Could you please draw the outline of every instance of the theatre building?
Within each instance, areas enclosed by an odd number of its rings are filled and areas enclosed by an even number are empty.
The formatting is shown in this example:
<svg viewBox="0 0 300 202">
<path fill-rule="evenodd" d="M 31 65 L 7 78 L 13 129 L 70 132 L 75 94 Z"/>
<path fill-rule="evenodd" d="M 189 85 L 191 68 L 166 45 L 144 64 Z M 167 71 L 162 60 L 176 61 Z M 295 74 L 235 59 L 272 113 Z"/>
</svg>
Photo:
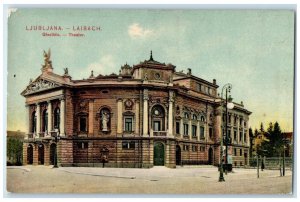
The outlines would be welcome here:
<svg viewBox="0 0 300 202">
<path fill-rule="evenodd" d="M 226 117 L 224 100 L 222 99 L 215 79 L 211 82 L 195 76 L 189 68 L 186 73 L 176 71 L 174 65 L 157 62 L 153 58 L 151 53 L 150 59 L 133 66 L 126 64 L 121 67 L 118 74 L 104 75 L 94 75 L 92 70 L 90 78 L 79 80 L 73 80 L 66 67 L 64 75 L 54 74 L 49 52 L 44 52 L 44 64 L 38 77 L 30 82 L 22 94 L 26 99 L 26 136 L 23 146 L 23 164 L 44 165 L 53 164 L 56 149 L 59 166 L 101 166 L 104 162 L 106 167 L 123 167 L 146 168 L 157 166 L 165 166 L 173 169 L 178 165 L 194 165 L 207 164 L 218 165 L 220 161 L 220 138 L 225 129 L 225 121 Z M 228 110 L 228 133 L 231 138 L 228 147 L 228 160 L 235 166 L 247 166 L 249 161 L 249 138 L 248 123 L 251 112 L 244 108 L 243 103 L 234 103 L 234 108 Z"/>
</svg>

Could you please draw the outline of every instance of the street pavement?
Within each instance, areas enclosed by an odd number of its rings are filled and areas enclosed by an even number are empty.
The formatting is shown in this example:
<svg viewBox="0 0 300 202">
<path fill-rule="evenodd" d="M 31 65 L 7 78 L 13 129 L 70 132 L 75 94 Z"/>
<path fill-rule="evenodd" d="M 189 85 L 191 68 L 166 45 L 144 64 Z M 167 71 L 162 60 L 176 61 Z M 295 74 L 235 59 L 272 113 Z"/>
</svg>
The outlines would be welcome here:
<svg viewBox="0 0 300 202">
<path fill-rule="evenodd" d="M 268 170 L 260 171 L 260 178 L 257 178 L 256 169 L 235 168 L 232 173 L 224 174 L 225 182 L 218 182 L 219 174 L 217 167 L 209 166 L 190 166 L 178 167 L 175 169 L 171 169 L 161 166 L 154 167 L 149 169 L 127 168 L 110 168 L 88 167 L 68 167 L 52 168 L 52 166 L 23 166 L 21 167 L 7 167 L 7 187 L 8 195 L 15 193 L 49 193 L 60 193 L 79 194 L 83 193 L 104 194 L 248 194 L 287 194 L 288 197 L 292 192 L 292 172 L 288 169 L 285 176 L 281 178 L 279 170 Z"/>
</svg>

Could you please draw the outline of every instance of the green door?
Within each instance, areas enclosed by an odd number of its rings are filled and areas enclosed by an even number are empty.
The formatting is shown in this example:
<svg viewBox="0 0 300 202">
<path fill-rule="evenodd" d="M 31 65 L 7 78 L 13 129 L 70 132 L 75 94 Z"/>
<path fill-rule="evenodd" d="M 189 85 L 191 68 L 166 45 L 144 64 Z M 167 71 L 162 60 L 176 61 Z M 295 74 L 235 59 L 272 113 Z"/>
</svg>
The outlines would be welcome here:
<svg viewBox="0 0 300 202">
<path fill-rule="evenodd" d="M 164 146 L 161 142 L 158 142 L 154 143 L 154 165 L 157 166 L 163 166 L 164 164 L 164 159 L 165 155 Z"/>
</svg>

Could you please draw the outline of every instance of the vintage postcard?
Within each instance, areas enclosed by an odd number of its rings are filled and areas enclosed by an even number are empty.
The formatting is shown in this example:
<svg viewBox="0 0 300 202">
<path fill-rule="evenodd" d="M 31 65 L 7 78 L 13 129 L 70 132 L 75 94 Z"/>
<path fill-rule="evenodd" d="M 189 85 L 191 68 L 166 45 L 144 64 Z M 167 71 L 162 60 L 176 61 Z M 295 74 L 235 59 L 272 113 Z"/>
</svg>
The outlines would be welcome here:
<svg viewBox="0 0 300 202">
<path fill-rule="evenodd" d="M 200 196 L 206 194 L 283 194 L 290 197 L 293 193 L 293 167 L 294 147 L 293 108 L 294 76 L 295 10 L 213 10 L 191 9 L 118 9 L 16 8 L 9 9 L 8 24 L 7 126 L 6 173 L 6 189 L 8 193 L 51 194 L 150 194 L 196 194 Z"/>
</svg>

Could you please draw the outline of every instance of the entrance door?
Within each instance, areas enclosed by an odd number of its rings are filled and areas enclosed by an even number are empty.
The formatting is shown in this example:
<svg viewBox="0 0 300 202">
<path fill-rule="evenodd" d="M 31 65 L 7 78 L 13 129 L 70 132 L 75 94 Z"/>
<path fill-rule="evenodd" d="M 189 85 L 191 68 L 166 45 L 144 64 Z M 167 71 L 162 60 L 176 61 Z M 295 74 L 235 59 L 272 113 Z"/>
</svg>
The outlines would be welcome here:
<svg viewBox="0 0 300 202">
<path fill-rule="evenodd" d="M 176 145 L 176 165 L 181 165 L 181 149 L 179 145 Z"/>
<path fill-rule="evenodd" d="M 54 144 L 51 144 L 50 149 L 50 165 L 54 165 L 55 152 L 56 148 L 56 144 L 52 143 Z"/>
<path fill-rule="evenodd" d="M 154 165 L 157 166 L 163 166 L 164 164 L 165 153 L 164 149 L 164 145 L 160 142 L 155 142 L 154 145 Z"/>
<path fill-rule="evenodd" d="M 29 146 L 28 144 L 27 151 L 27 164 L 33 164 L 33 148 L 31 144 Z"/>
<path fill-rule="evenodd" d="M 248 164 L 248 157 L 247 153 L 244 153 L 244 162 L 245 160 L 244 165 L 246 165 Z"/>
<path fill-rule="evenodd" d="M 209 148 L 209 153 L 208 164 L 211 165 L 213 164 L 213 149 L 211 148 Z"/>
<path fill-rule="evenodd" d="M 42 144 L 38 145 L 38 163 L 39 165 L 43 165 L 44 163 L 44 146 L 45 145 Z"/>
</svg>

